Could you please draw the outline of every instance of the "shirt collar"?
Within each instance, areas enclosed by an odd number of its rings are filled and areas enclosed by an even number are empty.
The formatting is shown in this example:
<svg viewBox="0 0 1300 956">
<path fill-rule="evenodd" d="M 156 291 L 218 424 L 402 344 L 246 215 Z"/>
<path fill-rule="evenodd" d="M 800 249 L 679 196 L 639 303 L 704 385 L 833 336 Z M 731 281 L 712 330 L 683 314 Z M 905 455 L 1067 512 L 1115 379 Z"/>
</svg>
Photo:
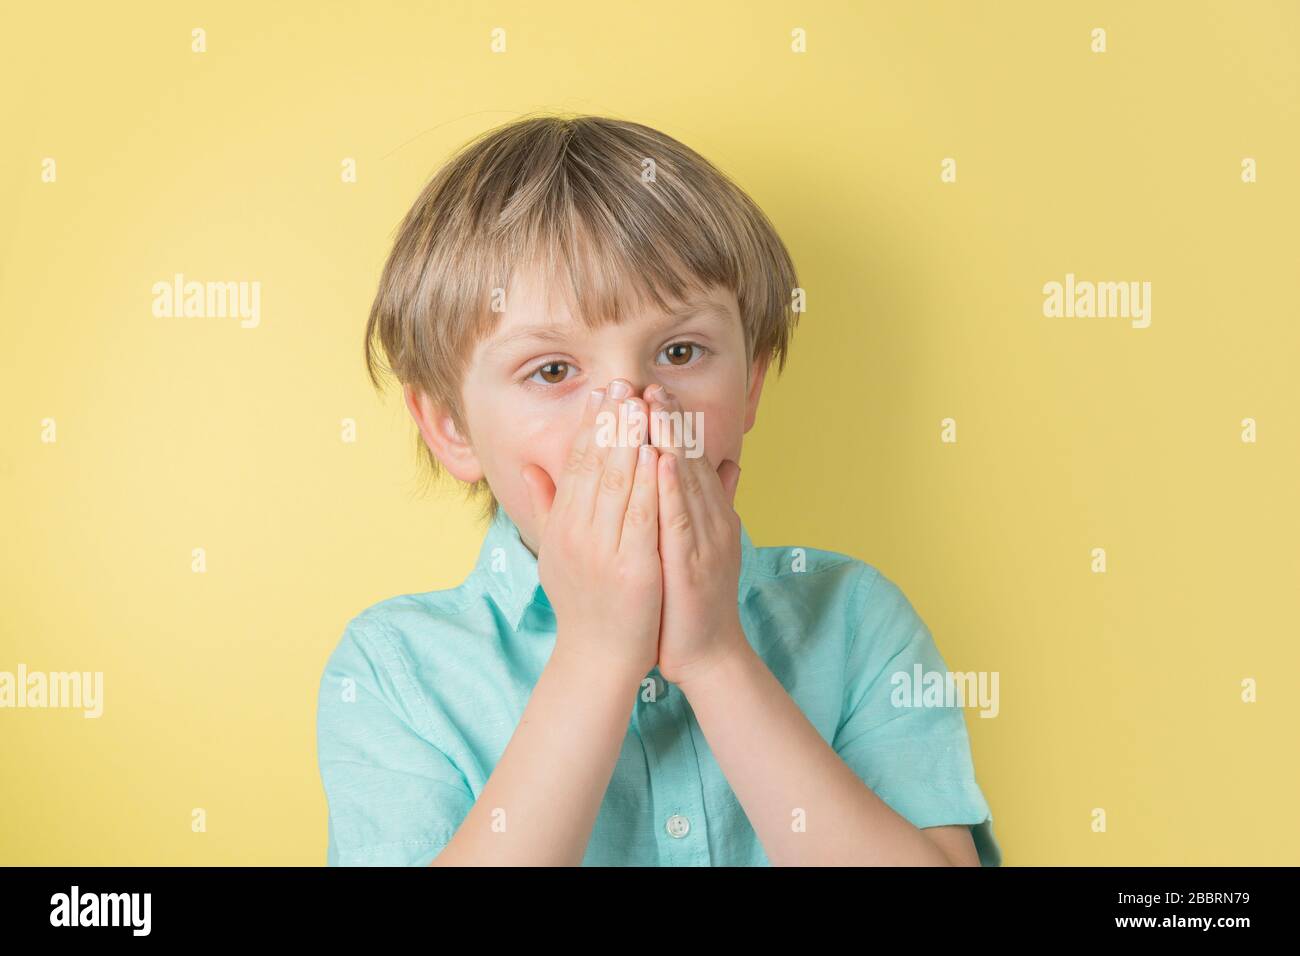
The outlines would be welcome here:
<svg viewBox="0 0 1300 956">
<path fill-rule="evenodd" d="M 486 587 L 504 614 L 512 629 L 517 631 L 526 609 L 534 602 L 546 607 L 552 607 L 539 580 L 537 559 L 523 543 L 517 527 L 502 507 L 498 506 L 495 516 L 489 526 L 479 553 L 474 573 L 484 578 Z M 738 601 L 743 604 L 752 586 L 755 569 L 756 550 L 742 520 L 740 532 L 742 556 L 738 587 Z"/>
</svg>

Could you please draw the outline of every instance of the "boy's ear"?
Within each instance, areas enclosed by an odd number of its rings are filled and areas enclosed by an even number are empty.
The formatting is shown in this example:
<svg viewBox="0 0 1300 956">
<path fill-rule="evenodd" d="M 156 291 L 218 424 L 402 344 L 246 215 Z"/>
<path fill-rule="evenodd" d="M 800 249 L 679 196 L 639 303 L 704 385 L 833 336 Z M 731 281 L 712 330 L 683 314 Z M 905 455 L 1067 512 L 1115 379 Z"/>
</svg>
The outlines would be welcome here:
<svg viewBox="0 0 1300 956">
<path fill-rule="evenodd" d="M 749 386 L 748 387 L 746 415 L 744 427 L 744 432 L 748 433 L 755 423 L 758 405 L 765 376 L 771 357 L 770 353 L 756 359 L 751 370 Z"/>
<path fill-rule="evenodd" d="M 436 458 L 457 480 L 472 484 L 484 477 L 482 468 L 470 444 L 460 435 L 447 411 L 433 403 L 429 396 L 412 384 L 403 385 L 403 393 L 407 407 L 417 424 L 424 440 Z"/>
</svg>

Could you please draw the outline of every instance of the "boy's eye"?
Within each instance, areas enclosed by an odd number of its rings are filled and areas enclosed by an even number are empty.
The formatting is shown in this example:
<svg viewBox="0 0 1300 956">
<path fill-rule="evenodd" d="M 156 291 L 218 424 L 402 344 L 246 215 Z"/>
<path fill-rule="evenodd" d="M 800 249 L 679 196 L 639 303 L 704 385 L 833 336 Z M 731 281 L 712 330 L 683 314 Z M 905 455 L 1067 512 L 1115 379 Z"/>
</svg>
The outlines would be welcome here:
<svg viewBox="0 0 1300 956">
<path fill-rule="evenodd" d="M 538 366 L 523 382 L 530 385 L 546 387 L 560 384 L 568 378 L 575 367 L 571 363 L 560 360 L 552 360 Z M 659 354 L 667 357 L 667 364 L 677 367 L 687 367 L 696 363 L 708 350 L 694 342 L 682 341 L 666 346 Z"/>
<path fill-rule="evenodd" d="M 691 342 L 682 341 L 668 346 L 659 354 L 668 356 L 669 364 L 680 366 L 685 366 L 692 361 L 693 353 L 702 353 L 702 347 Z"/>
<path fill-rule="evenodd" d="M 558 384 L 568 377 L 567 373 L 571 367 L 568 362 L 558 361 L 550 361 L 538 367 L 528 381 L 533 381 L 536 375 L 542 375 L 542 381 L 546 384 Z"/>
</svg>

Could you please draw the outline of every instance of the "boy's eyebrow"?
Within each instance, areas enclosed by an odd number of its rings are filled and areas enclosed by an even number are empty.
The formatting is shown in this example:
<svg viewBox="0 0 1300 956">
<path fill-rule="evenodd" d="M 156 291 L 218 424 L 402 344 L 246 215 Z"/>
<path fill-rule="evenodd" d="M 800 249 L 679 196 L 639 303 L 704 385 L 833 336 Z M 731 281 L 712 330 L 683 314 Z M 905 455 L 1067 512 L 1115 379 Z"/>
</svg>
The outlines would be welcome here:
<svg viewBox="0 0 1300 956">
<path fill-rule="evenodd" d="M 664 324 L 669 325 L 691 317 L 709 318 L 718 321 L 729 322 L 731 318 L 731 312 L 727 307 L 713 299 L 703 299 L 686 303 L 667 313 L 668 320 Z"/>
<path fill-rule="evenodd" d="M 498 353 L 516 342 L 523 340 L 554 341 L 561 341 L 567 338 L 570 334 L 568 330 L 552 326 L 541 325 L 527 327 L 508 334 L 492 342 L 486 350 L 490 353 Z"/>
<path fill-rule="evenodd" d="M 656 328 L 667 328 L 693 317 L 707 318 L 716 321 L 730 321 L 731 313 L 725 306 L 710 299 L 687 303 L 665 313 L 664 319 L 656 324 Z M 488 353 L 499 353 L 511 345 L 523 340 L 548 341 L 563 341 L 573 334 L 574 329 L 552 325 L 534 325 L 517 330 L 491 342 L 487 349 Z"/>
</svg>

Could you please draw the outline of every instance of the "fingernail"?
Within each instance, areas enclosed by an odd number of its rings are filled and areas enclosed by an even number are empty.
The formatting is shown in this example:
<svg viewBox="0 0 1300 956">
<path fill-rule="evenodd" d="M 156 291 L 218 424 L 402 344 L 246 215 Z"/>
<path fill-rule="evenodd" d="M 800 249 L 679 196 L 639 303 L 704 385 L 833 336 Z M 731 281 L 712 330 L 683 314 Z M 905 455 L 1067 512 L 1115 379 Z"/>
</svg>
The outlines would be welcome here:
<svg viewBox="0 0 1300 956">
<path fill-rule="evenodd" d="M 641 445 L 638 452 L 640 460 L 644 463 L 651 464 L 653 457 L 653 448 L 649 445 Z"/>
<path fill-rule="evenodd" d="M 616 379 L 609 385 L 609 396 L 613 399 L 618 400 L 623 398 L 630 394 L 630 385 L 621 379 Z"/>
<path fill-rule="evenodd" d="M 592 408 L 599 406 L 604 401 L 604 390 L 599 388 L 592 390 L 589 397 L 589 403 Z"/>
</svg>

